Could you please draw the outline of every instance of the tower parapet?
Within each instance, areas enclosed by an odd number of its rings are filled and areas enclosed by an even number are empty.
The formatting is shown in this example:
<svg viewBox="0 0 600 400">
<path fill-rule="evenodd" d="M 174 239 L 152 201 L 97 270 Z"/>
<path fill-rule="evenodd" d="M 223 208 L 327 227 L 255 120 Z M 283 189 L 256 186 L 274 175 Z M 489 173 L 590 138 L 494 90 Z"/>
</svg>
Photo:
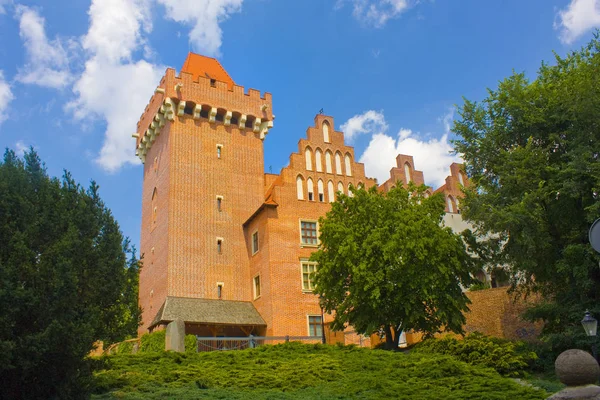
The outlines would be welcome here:
<svg viewBox="0 0 600 400">
<path fill-rule="evenodd" d="M 220 81 L 212 78 L 205 72 L 205 76 L 201 76 L 185 69 L 189 64 L 190 57 L 203 57 L 195 54 L 190 53 L 181 73 L 178 77 L 175 70 L 171 68 L 167 69 L 138 123 L 137 130 L 133 135 L 136 139 L 136 155 L 144 162 L 148 151 L 152 146 L 164 125 L 168 121 L 173 121 L 177 118 L 192 118 L 196 120 L 208 120 L 211 124 L 235 125 L 241 130 L 252 131 L 262 140 L 273 126 L 274 116 L 272 112 L 272 94 L 265 92 L 261 97 L 261 92 L 250 88 L 246 93 L 244 87 L 235 85 L 231 79 L 227 82 Z"/>
</svg>

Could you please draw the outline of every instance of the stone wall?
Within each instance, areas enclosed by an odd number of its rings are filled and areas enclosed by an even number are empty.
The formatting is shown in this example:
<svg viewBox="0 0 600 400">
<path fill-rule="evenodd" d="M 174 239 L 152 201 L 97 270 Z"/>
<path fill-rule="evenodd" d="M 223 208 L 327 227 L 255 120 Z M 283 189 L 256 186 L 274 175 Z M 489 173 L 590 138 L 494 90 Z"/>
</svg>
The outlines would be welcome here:
<svg viewBox="0 0 600 400">
<path fill-rule="evenodd" d="M 466 322 L 464 329 L 466 333 L 478 332 L 492 336 L 514 340 L 535 341 L 541 332 L 542 324 L 525 321 L 520 317 L 527 307 L 538 299 L 537 295 L 526 298 L 520 298 L 515 300 L 513 295 L 508 293 L 508 287 L 503 287 L 470 292 L 466 293 L 472 303 L 468 306 L 470 310 L 466 315 Z M 421 333 L 408 333 L 407 338 L 407 344 L 414 344 L 421 340 Z"/>
</svg>

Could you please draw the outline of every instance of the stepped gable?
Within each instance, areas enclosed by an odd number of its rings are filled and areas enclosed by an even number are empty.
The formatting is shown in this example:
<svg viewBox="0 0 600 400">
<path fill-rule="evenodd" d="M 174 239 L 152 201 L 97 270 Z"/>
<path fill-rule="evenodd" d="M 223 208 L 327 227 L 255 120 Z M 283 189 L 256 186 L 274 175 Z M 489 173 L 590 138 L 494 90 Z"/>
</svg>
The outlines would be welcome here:
<svg viewBox="0 0 600 400">
<path fill-rule="evenodd" d="M 290 186 L 296 197 L 299 177 L 302 181 L 305 193 L 308 189 L 307 185 L 309 178 L 314 184 L 314 201 L 318 202 L 318 182 L 322 180 L 325 202 L 333 202 L 335 195 L 329 196 L 328 183 L 332 182 L 335 194 L 339 191 L 348 194 L 349 185 L 363 185 L 367 188 L 376 185 L 376 181 L 365 176 L 364 164 L 355 161 L 354 147 L 345 145 L 343 132 L 334 130 L 334 117 L 318 114 L 314 120 L 314 126 L 306 128 L 306 138 L 298 140 L 298 152 L 290 154 L 289 164 L 280 171 L 280 178 L 273 183 L 277 186 Z M 308 193 L 306 193 L 301 200 L 308 200 Z M 271 187 L 270 196 L 276 190 Z"/>
<path fill-rule="evenodd" d="M 232 79 L 216 59 L 205 57 L 190 52 L 179 77 L 173 68 L 167 69 L 138 123 L 136 132 L 132 135 L 136 140 L 136 154 L 144 163 L 146 155 L 164 126 L 169 121 L 173 121 L 177 118 L 192 118 L 196 120 L 207 120 L 211 123 L 237 126 L 242 130 L 254 132 L 260 139 L 264 139 L 269 130 L 273 127 L 272 98 L 271 94 L 266 92 L 261 96 L 260 91 L 250 88 L 246 94 L 244 87 L 236 85 Z"/>
<path fill-rule="evenodd" d="M 423 172 L 415 169 L 413 157 L 408 155 L 400 154 L 396 157 L 396 167 L 393 167 L 390 171 L 390 179 L 380 185 L 380 189 L 386 192 L 395 186 L 398 181 L 401 181 L 406 187 L 411 180 L 417 186 L 424 184 L 424 177 Z M 431 194 L 432 190 L 430 188 L 427 192 Z"/>
<path fill-rule="evenodd" d="M 446 177 L 445 184 L 436 189 L 434 193 L 443 193 L 446 200 L 446 212 L 451 213 L 460 213 L 460 207 L 459 198 L 463 198 L 462 187 L 468 187 L 470 183 L 467 176 L 464 171 L 464 165 L 459 163 L 451 163 L 450 168 L 451 174 Z"/>
</svg>

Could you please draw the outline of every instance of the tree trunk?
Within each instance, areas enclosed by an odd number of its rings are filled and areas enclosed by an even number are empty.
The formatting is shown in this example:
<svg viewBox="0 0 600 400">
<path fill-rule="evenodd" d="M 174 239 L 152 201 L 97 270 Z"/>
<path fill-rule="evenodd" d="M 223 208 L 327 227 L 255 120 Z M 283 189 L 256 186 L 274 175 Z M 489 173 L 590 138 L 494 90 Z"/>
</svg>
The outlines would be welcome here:
<svg viewBox="0 0 600 400">
<path fill-rule="evenodd" d="M 392 327 L 388 325 L 385 326 L 386 347 L 387 350 L 394 350 L 394 342 L 395 342 L 392 331 Z"/>
</svg>

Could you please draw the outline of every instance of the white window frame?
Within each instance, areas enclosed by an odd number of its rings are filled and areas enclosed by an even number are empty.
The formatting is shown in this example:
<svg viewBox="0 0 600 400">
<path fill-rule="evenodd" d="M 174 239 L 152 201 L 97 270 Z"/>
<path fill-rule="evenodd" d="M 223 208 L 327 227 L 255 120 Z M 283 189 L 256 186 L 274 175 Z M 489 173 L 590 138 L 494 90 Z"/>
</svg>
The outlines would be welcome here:
<svg viewBox="0 0 600 400">
<path fill-rule="evenodd" d="M 300 262 L 301 281 L 302 287 L 302 291 L 305 293 L 312 293 L 314 290 L 314 277 L 311 279 L 310 275 L 316 273 L 318 268 L 318 264 L 307 259 L 301 259 Z M 309 286 L 305 286 L 304 273 L 305 275 L 304 268 L 306 264 L 309 268 L 307 268 L 309 276 L 307 280 Z M 312 267 L 312 273 L 310 270 L 310 267 Z"/>
<path fill-rule="evenodd" d="M 254 300 L 255 300 L 261 297 L 261 278 L 260 273 L 254 276 L 252 281 L 253 283 L 253 294 Z M 257 293 L 257 289 L 256 280 L 258 277 L 258 295 Z"/>
<path fill-rule="evenodd" d="M 252 234 L 251 239 L 251 243 L 252 255 L 254 255 L 257 253 L 258 253 L 260 246 L 259 241 L 259 237 L 258 230 L 255 230 Z M 255 249 L 254 242 L 254 238 L 256 235 L 256 247 Z"/>
</svg>

